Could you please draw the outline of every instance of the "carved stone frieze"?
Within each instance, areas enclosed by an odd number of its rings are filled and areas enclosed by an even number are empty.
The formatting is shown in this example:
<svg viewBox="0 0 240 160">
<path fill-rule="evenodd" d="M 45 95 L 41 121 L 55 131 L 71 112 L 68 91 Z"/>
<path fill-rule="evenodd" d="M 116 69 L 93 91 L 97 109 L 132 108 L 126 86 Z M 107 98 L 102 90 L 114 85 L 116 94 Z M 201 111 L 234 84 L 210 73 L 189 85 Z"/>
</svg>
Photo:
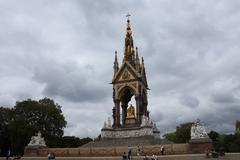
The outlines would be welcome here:
<svg viewBox="0 0 240 160">
<path fill-rule="evenodd" d="M 122 130 L 102 130 L 101 133 L 101 137 L 104 138 L 128 138 L 135 137 L 150 136 L 154 136 L 153 129 L 153 127 L 143 127 L 141 128 L 136 129 Z"/>
</svg>

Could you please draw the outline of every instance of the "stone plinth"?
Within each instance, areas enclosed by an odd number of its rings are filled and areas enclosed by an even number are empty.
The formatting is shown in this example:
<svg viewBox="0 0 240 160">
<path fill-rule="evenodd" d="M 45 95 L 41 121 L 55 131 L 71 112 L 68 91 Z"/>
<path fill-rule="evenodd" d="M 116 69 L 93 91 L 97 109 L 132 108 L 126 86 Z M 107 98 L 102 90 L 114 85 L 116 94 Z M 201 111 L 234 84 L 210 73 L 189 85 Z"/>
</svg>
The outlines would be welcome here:
<svg viewBox="0 0 240 160">
<path fill-rule="evenodd" d="M 30 157 L 34 156 L 38 156 L 39 152 L 38 154 L 39 149 L 43 148 L 47 148 L 46 145 L 44 138 L 42 137 L 40 132 L 38 132 L 37 136 L 32 136 L 30 141 L 28 145 L 25 147 L 24 152 L 24 156 Z"/>
<path fill-rule="evenodd" d="M 212 140 L 209 138 L 202 138 L 200 139 L 193 139 L 189 141 L 189 143 L 190 149 L 192 153 L 204 153 L 208 147 L 210 150 L 212 147 Z"/>
<path fill-rule="evenodd" d="M 156 130 L 154 130 L 153 133 L 154 138 L 156 139 L 160 139 L 160 131 Z"/>
<path fill-rule="evenodd" d="M 132 117 L 134 118 L 127 118 L 126 120 L 126 124 L 130 124 L 131 125 L 132 124 L 136 124 L 136 118 Z"/>
<path fill-rule="evenodd" d="M 65 157 L 75 157 L 71 159 L 77 159 L 76 157 L 84 157 L 89 160 L 92 157 L 98 157 L 99 160 L 100 158 L 99 157 L 106 157 L 102 159 L 111 159 L 111 157 L 120 156 L 118 157 L 122 159 L 121 155 L 122 156 L 123 152 L 127 152 L 129 148 L 125 145 L 126 146 L 114 147 L 110 146 L 112 147 L 107 146 L 103 147 L 94 147 L 81 148 L 83 147 L 77 148 L 46 148 L 38 149 L 38 156 L 35 157 L 44 157 L 44 159 L 48 159 L 47 158 L 48 153 L 54 153 L 54 154 L 57 158 L 58 159 L 68 159 Z M 184 154 L 188 153 L 189 148 L 188 144 L 164 144 L 165 150 L 166 155 L 175 154 Z M 160 146 L 159 144 L 155 145 L 141 145 L 140 143 L 141 155 L 149 154 L 147 155 L 160 155 Z M 132 145 L 132 155 L 135 156 L 137 155 L 137 145 Z M 27 158 L 31 160 L 32 157 Z M 135 159 L 138 157 L 134 158 Z"/>
<path fill-rule="evenodd" d="M 125 127 L 129 128 L 130 127 L 136 127 L 137 125 L 137 121 L 135 117 L 131 118 L 126 118 L 126 122 Z"/>
<path fill-rule="evenodd" d="M 101 134 L 101 138 L 103 139 L 112 138 L 110 139 L 115 138 L 128 138 L 139 137 L 150 136 L 154 136 L 153 132 L 153 128 L 150 126 L 143 126 L 145 127 L 128 128 L 114 129 L 110 128 L 106 128 L 102 129 Z"/>
<path fill-rule="evenodd" d="M 39 150 L 43 149 L 47 149 L 47 147 L 39 146 L 26 146 L 24 150 L 24 156 L 26 157 L 30 157 L 39 156 Z"/>
</svg>

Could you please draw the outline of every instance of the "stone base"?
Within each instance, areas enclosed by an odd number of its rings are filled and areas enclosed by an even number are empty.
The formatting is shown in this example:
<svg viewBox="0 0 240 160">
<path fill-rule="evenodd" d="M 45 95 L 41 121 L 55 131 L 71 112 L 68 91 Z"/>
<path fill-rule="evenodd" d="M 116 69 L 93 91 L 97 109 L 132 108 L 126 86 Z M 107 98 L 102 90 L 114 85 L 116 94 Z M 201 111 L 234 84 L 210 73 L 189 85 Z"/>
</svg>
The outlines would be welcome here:
<svg viewBox="0 0 240 160">
<path fill-rule="evenodd" d="M 39 149 L 43 149 L 48 147 L 40 146 L 26 146 L 24 150 L 24 156 L 27 157 L 32 157 L 39 156 L 39 152 L 38 154 Z"/>
<path fill-rule="evenodd" d="M 122 146 L 109 146 L 109 145 L 105 143 L 105 146 L 100 147 L 96 147 L 92 143 L 92 145 L 87 147 L 73 148 L 46 148 L 38 149 L 38 156 L 34 157 L 24 157 L 21 159 L 34 160 L 38 160 L 42 159 L 47 160 L 47 157 L 48 153 L 53 153 L 56 157 L 57 160 L 67 160 L 65 159 L 74 160 L 80 159 L 83 160 L 93 160 L 91 159 L 98 160 L 110 160 L 114 159 L 118 160 L 122 159 L 122 155 L 124 152 L 128 153 L 128 144 L 126 144 Z M 147 145 L 140 143 L 136 143 L 136 145 L 131 143 L 133 159 L 137 159 L 136 154 L 137 156 L 137 145 L 141 146 L 140 147 L 141 153 L 140 153 L 142 156 L 146 154 L 150 156 L 154 154 L 155 155 L 160 155 L 160 144 L 158 144 L 152 145 L 154 144 Z M 189 144 L 167 144 L 161 141 L 161 144 L 164 144 L 165 149 L 165 153 L 166 155 L 175 154 L 184 154 L 189 153 Z M 160 159 L 164 159 L 165 156 L 161 156 Z M 165 159 L 169 160 L 169 156 Z M 188 159 L 187 157 L 183 160 Z M 70 158 L 70 157 L 74 157 L 75 158 Z M 143 141 L 143 138 L 142 140 L 139 141 Z M 171 160 L 174 159 L 173 157 Z"/>
<path fill-rule="evenodd" d="M 126 138 L 142 137 L 146 136 L 150 137 L 154 137 L 153 128 L 152 126 L 143 126 L 145 127 L 128 128 L 119 128 L 115 129 L 111 128 L 103 128 L 101 131 L 101 138 L 104 139 L 109 139 Z"/>
<path fill-rule="evenodd" d="M 130 128 L 131 127 L 136 127 L 138 125 L 137 122 L 136 118 L 132 117 L 134 118 L 126 118 L 126 123 L 124 127 Z"/>
<path fill-rule="evenodd" d="M 211 149 L 212 147 L 212 140 L 209 138 L 203 138 L 201 139 L 193 139 L 189 141 L 189 143 L 190 149 L 192 153 L 205 153 L 205 152 L 207 148 Z"/>
<path fill-rule="evenodd" d="M 155 139 L 160 139 L 160 131 L 153 131 L 153 135 Z"/>
</svg>

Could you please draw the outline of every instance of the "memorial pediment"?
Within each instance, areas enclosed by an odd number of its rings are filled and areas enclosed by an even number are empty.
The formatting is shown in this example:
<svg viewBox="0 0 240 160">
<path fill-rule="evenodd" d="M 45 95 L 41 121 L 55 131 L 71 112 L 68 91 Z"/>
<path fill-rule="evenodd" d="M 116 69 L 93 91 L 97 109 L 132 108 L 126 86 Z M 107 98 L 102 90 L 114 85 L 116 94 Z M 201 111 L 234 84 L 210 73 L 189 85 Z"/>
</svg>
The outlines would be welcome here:
<svg viewBox="0 0 240 160">
<path fill-rule="evenodd" d="M 136 80 L 140 78 L 142 76 L 127 62 L 125 62 L 119 70 L 116 75 L 113 79 L 113 83 L 122 82 L 120 81 Z"/>
</svg>

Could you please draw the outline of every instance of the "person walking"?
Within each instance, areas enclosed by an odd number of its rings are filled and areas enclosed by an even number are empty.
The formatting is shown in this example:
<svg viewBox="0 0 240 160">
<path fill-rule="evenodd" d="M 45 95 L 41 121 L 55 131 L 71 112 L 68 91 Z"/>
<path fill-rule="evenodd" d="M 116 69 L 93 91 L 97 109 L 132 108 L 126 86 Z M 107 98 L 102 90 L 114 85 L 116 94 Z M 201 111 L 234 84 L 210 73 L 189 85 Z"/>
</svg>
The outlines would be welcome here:
<svg viewBox="0 0 240 160">
<path fill-rule="evenodd" d="M 128 145 L 128 160 L 131 160 L 131 154 L 132 152 L 131 145 Z"/>
<path fill-rule="evenodd" d="M 160 148 L 161 154 L 161 155 L 165 155 L 164 154 L 165 149 L 163 145 L 162 144 Z"/>
</svg>

